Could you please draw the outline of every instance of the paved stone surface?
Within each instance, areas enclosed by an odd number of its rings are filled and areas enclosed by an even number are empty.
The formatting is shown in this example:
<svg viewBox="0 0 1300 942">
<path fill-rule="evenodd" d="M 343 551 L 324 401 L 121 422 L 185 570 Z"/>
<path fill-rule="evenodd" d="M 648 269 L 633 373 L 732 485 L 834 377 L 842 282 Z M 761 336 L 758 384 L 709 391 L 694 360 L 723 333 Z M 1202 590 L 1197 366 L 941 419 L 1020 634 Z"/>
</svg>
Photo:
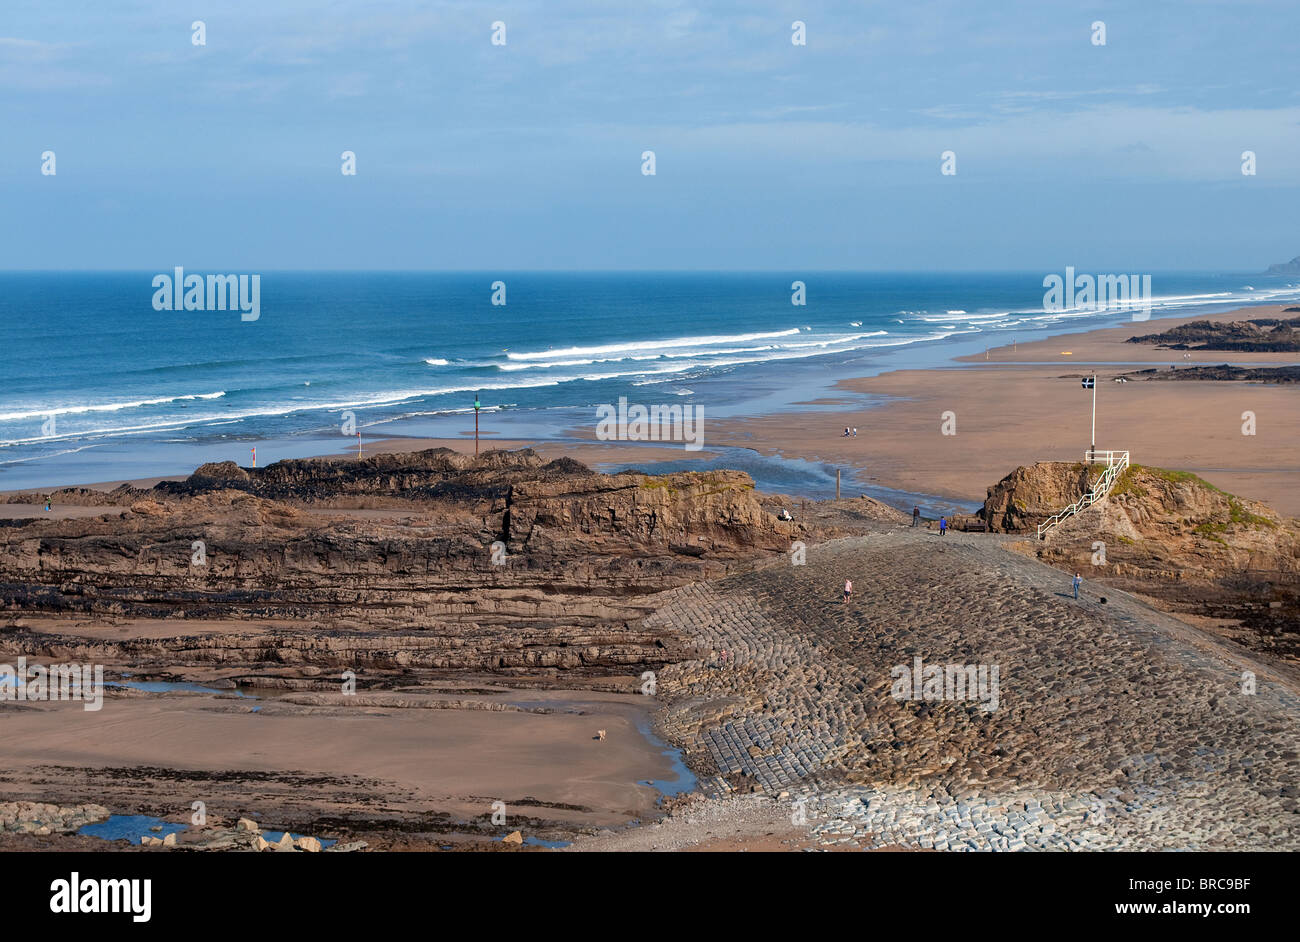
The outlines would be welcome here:
<svg viewBox="0 0 1300 942">
<path fill-rule="evenodd" d="M 1296 849 L 1300 846 L 1300 701 L 1287 678 L 1114 590 L 1088 591 L 1076 602 L 1062 573 L 1004 550 L 989 536 L 882 528 L 881 532 L 809 547 L 806 566 L 778 566 L 667 592 L 646 627 L 676 629 L 696 645 L 700 657 L 666 668 L 659 678 L 661 732 L 686 750 L 707 794 L 790 792 L 791 805 L 824 840 L 956 850 L 1061 848 Z M 891 695 L 891 667 L 912 665 L 916 656 L 926 665 L 997 665 L 999 702 L 990 712 L 977 700 L 900 700 Z M 855 599 L 845 606 L 838 596 L 846 578 L 854 581 Z M 1242 693 L 1244 670 L 1256 672 L 1257 693 Z"/>
</svg>

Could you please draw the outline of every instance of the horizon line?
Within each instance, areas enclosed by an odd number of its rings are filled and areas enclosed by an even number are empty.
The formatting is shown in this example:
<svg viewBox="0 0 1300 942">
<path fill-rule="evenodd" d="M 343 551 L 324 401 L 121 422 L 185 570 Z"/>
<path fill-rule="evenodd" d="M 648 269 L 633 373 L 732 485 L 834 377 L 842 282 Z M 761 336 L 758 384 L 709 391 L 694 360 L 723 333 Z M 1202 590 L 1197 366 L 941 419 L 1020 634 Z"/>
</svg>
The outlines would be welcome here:
<svg viewBox="0 0 1300 942">
<path fill-rule="evenodd" d="M 215 265 L 179 266 L 194 271 L 237 271 L 243 267 L 245 274 L 387 274 L 484 275 L 517 274 L 658 274 L 671 275 L 704 274 L 786 275 L 812 274 L 1035 274 L 1045 270 L 1051 272 L 1068 267 L 1085 274 L 1092 269 L 1116 269 L 1117 266 L 1069 264 L 1055 267 L 997 268 L 766 268 L 762 269 L 736 268 L 461 268 L 453 269 L 413 268 L 264 268 L 259 272 L 248 271 L 246 266 Z M 158 273 L 154 267 L 78 268 L 0 268 L 0 275 L 31 274 L 129 274 Z M 1142 273 L 1241 276 L 1276 278 L 1296 277 L 1292 274 L 1228 268 L 1151 268 Z M 1118 266 L 1127 270 L 1135 266 Z M 178 267 L 172 265 L 164 273 Z"/>
</svg>

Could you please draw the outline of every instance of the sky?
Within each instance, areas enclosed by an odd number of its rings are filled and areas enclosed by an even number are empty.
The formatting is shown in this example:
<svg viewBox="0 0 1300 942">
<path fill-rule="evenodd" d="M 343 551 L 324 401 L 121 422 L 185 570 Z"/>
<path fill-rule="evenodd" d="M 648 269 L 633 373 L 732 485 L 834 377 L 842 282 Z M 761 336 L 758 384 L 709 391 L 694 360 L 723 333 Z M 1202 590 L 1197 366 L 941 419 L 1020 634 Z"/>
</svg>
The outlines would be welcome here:
<svg viewBox="0 0 1300 942">
<path fill-rule="evenodd" d="M 0 19 L 0 269 L 272 270 L 938 270 L 1257 271 L 1300 254 L 1300 4 L 1293 0 L 1074 2 L 1070 0 L 909 0 L 905 2 L 582 0 L 438 2 L 434 0 L 93 0 L 4 0 Z M 791 43 L 794 21 L 806 23 L 806 46 Z M 355 153 L 356 175 L 341 173 L 343 151 Z M 956 174 L 941 174 L 943 152 L 954 152 Z M 1256 174 L 1242 174 L 1244 151 L 1255 152 Z M 646 150 L 655 151 L 655 175 L 641 173 Z M 193 22 L 203 21 L 206 45 L 193 44 Z M 41 173 L 46 151 L 55 152 L 55 175 Z M 505 45 L 491 43 L 496 21 L 505 23 Z M 1105 46 L 1093 43 L 1097 21 L 1105 23 Z"/>
</svg>

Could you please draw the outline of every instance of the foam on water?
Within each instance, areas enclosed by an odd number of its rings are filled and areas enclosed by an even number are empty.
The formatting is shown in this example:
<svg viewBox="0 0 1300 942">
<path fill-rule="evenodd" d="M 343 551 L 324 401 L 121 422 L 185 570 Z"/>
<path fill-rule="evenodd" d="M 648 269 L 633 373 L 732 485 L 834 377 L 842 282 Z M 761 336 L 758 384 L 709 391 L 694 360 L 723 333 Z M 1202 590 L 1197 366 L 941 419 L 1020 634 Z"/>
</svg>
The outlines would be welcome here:
<svg viewBox="0 0 1300 942">
<path fill-rule="evenodd" d="M 221 312 L 153 312 L 151 276 L 143 273 L 0 273 L 1 325 L 25 340 L 6 360 L 6 382 L 0 390 L 0 487 L 33 487 L 192 471 L 192 444 L 232 442 L 216 459 L 248 462 L 250 444 L 336 435 L 348 412 L 359 429 L 384 425 L 391 434 L 416 434 L 400 424 L 415 417 L 468 415 L 477 394 L 485 410 L 548 410 L 585 408 L 664 383 L 686 383 L 713 416 L 724 399 L 734 413 L 745 396 L 767 400 L 775 383 L 799 401 L 790 370 L 898 354 L 911 349 L 1014 328 L 1022 341 L 1030 331 L 1126 322 L 1127 311 L 1042 310 L 1042 273 L 954 274 L 796 274 L 809 285 L 807 306 L 793 306 L 786 274 L 511 274 L 511 305 L 493 308 L 478 275 L 263 273 L 262 317 L 251 324 Z M 1293 280 L 1210 274 L 1153 275 L 1152 316 L 1300 299 Z"/>
</svg>

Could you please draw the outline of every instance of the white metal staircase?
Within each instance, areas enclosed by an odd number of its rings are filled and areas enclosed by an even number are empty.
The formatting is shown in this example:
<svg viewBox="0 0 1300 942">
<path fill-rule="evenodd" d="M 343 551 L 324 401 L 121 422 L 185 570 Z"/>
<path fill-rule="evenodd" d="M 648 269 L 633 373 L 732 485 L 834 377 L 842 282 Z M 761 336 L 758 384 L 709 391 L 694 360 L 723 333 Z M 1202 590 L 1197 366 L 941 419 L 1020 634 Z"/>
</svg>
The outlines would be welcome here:
<svg viewBox="0 0 1300 942">
<path fill-rule="evenodd" d="M 1037 527 L 1037 536 L 1041 541 L 1050 529 L 1069 517 L 1077 514 L 1105 498 L 1118 478 L 1130 465 L 1130 453 L 1126 451 L 1089 451 L 1085 456 L 1085 463 L 1104 462 L 1106 466 L 1101 476 L 1090 491 L 1073 504 L 1049 518 Z"/>
</svg>

